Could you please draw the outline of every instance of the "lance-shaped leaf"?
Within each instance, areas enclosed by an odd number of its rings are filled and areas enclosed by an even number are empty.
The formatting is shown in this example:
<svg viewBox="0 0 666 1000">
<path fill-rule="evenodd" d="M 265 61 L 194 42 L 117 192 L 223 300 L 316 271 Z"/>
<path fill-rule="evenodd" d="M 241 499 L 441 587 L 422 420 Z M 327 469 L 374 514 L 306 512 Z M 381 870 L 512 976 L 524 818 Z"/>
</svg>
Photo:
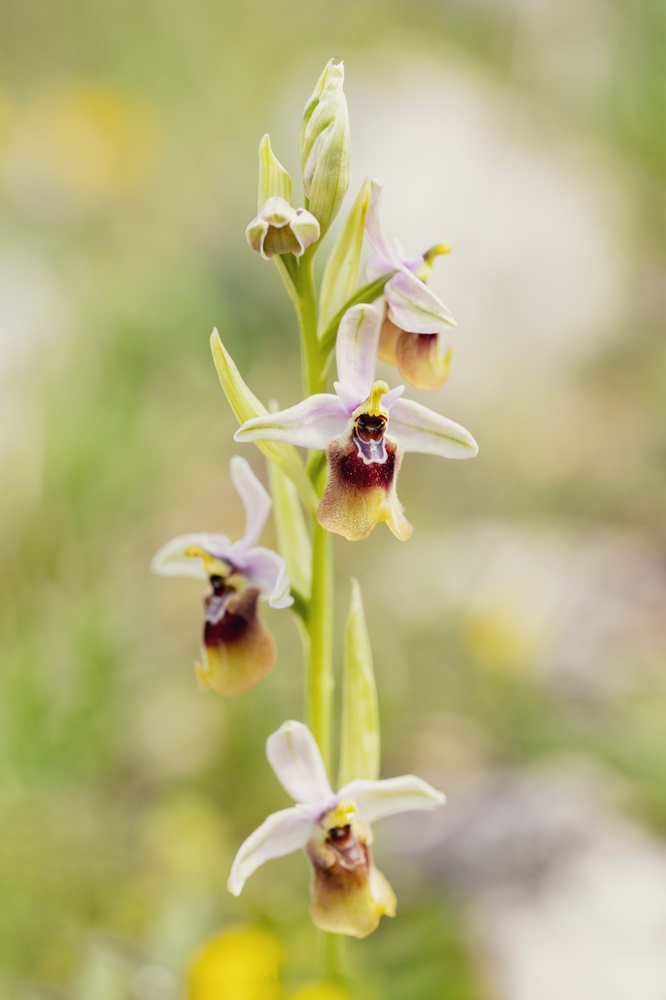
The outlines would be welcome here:
<svg viewBox="0 0 666 1000">
<path fill-rule="evenodd" d="M 377 698 L 372 659 L 372 652 L 365 619 L 360 588 L 357 580 L 352 578 L 352 592 L 350 608 L 345 628 L 342 723 L 339 784 L 343 786 L 357 779 L 376 779 L 379 773 L 380 757 L 380 734 Z"/>
<path fill-rule="evenodd" d="M 210 338 L 211 349 L 219 380 L 230 406 L 240 424 L 256 417 L 268 416 L 268 411 L 248 387 L 242 378 L 234 362 L 222 343 L 216 328 Z M 263 441 L 257 443 L 261 451 L 269 460 L 279 466 L 295 485 L 307 509 L 314 512 L 317 508 L 318 500 L 303 463 L 295 447 L 281 442 Z"/>
<path fill-rule="evenodd" d="M 305 599 L 309 599 L 311 588 L 311 573 L 312 551 L 311 542 L 297 491 L 293 483 L 275 463 L 269 463 L 269 475 L 279 551 L 286 561 L 288 574 L 294 590 Z"/>
<path fill-rule="evenodd" d="M 262 209 L 267 200 L 272 197 L 280 197 L 293 204 L 292 181 L 290 176 L 273 152 L 268 133 L 262 137 L 259 148 L 259 176 L 258 199 L 258 210 Z"/>
<path fill-rule="evenodd" d="M 343 228 L 327 262 L 322 281 L 320 300 L 320 331 L 325 330 L 328 323 L 353 295 L 356 290 L 360 268 L 366 218 L 370 201 L 371 187 L 371 179 L 366 179 L 356 199 Z"/>
</svg>

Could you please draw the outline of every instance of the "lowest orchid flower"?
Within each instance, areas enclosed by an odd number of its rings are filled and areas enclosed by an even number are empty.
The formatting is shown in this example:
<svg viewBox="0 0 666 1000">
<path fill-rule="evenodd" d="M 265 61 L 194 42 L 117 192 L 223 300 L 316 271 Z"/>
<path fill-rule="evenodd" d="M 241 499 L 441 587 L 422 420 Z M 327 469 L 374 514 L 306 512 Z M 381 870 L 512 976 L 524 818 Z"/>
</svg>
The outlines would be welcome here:
<svg viewBox="0 0 666 1000">
<path fill-rule="evenodd" d="M 266 861 L 304 848 L 312 868 L 312 919 L 319 928 L 329 932 L 363 938 L 375 930 L 382 915 L 395 916 L 396 899 L 390 884 L 373 864 L 371 823 L 380 818 L 408 811 L 433 809 L 445 803 L 444 795 L 416 776 L 407 775 L 386 780 L 355 779 L 335 793 L 331 789 L 317 744 L 309 729 L 303 723 L 288 721 L 267 740 L 267 757 L 278 779 L 296 805 L 273 814 L 243 843 L 233 863 L 228 883 L 229 891 L 239 896 L 248 877 Z"/>
<path fill-rule="evenodd" d="M 385 235 L 380 214 L 383 185 L 381 181 L 374 179 L 366 222 L 366 231 L 374 252 L 367 265 L 367 277 L 370 282 L 391 271 L 397 272 L 385 285 L 386 315 L 380 335 L 379 354 L 382 359 L 396 366 L 403 378 L 419 389 L 434 390 L 442 386 L 449 373 L 451 352 L 446 345 L 447 334 L 456 323 L 448 309 L 425 283 L 432 271 L 432 262 L 436 256 L 449 252 L 450 248 L 442 244 L 435 246 L 423 256 L 407 257 L 398 239 L 389 240 Z"/>
<path fill-rule="evenodd" d="M 272 505 L 271 499 L 245 459 L 235 455 L 230 462 L 231 478 L 246 510 L 246 526 L 242 538 L 234 542 L 222 534 L 188 534 L 173 539 L 156 552 L 151 569 L 159 575 L 194 577 L 210 581 L 211 591 L 204 599 L 205 608 L 202 659 L 195 667 L 203 689 L 213 689 L 224 695 L 237 695 L 257 683 L 272 669 L 276 658 L 275 641 L 258 617 L 257 605 L 260 595 L 266 596 L 272 608 L 284 608 L 293 604 L 284 560 L 272 550 L 256 546 Z"/>
<path fill-rule="evenodd" d="M 414 530 L 405 517 L 396 492 L 396 480 L 403 452 L 418 452 L 459 459 L 474 457 L 478 449 L 473 437 L 460 425 L 415 402 L 401 399 L 404 385 L 390 390 L 386 382 L 375 379 L 377 352 L 382 316 L 372 305 L 357 305 L 346 312 L 340 325 L 336 346 L 338 377 L 334 394 L 316 394 L 285 410 L 246 421 L 236 433 L 236 441 L 283 441 L 313 449 L 327 449 L 329 469 L 326 487 L 316 515 L 323 527 L 350 540 L 364 539 L 378 522 L 385 521 L 395 536 L 404 541 Z"/>
</svg>

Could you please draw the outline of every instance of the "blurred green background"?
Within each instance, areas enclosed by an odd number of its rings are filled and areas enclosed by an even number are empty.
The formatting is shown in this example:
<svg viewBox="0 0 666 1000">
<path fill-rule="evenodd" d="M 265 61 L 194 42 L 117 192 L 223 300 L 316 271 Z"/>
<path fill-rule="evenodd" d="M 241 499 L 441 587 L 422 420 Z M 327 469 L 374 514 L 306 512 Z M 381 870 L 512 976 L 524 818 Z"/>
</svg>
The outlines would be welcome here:
<svg viewBox="0 0 666 1000">
<path fill-rule="evenodd" d="M 287 718 L 302 716 L 301 650 L 290 614 L 265 611 L 281 652 L 273 675 L 241 699 L 200 695 L 193 674 L 201 618 L 199 584 L 150 577 L 150 555 L 172 535 L 200 530 L 240 533 L 243 512 L 227 478 L 235 424 L 216 381 L 207 341 L 215 325 L 256 394 L 288 405 L 300 399 L 296 325 L 275 271 L 250 252 L 243 231 L 256 206 L 256 148 L 265 130 L 294 174 L 301 110 L 325 61 L 345 59 L 352 132 L 352 195 L 367 174 L 386 179 L 386 225 L 413 254 L 442 239 L 454 246 L 431 280 L 458 320 L 451 382 L 428 403 L 470 428 L 481 445 L 478 460 L 461 464 L 408 455 L 398 489 L 416 530 L 410 543 L 398 543 L 382 525 L 359 545 L 336 540 L 338 639 L 353 573 L 361 579 L 374 646 L 383 723 L 383 775 L 416 772 L 450 794 L 442 816 L 388 821 L 376 833 L 378 861 L 399 894 L 399 917 L 348 950 L 356 997 L 373 1000 L 663 1000 L 666 953 L 666 730 L 663 373 L 663 12 L 657 0 L 499 0 L 291 4 L 106 0 L 9 0 L 0 11 L 0 663 L 0 995 L 23 1000 L 176 1000 L 203 941 L 242 924 L 268 934 L 267 978 L 286 954 L 278 985 L 233 986 L 229 955 L 218 960 L 224 977 L 192 1000 L 288 997 L 321 972 L 318 939 L 307 918 L 307 865 L 301 856 L 272 863 L 254 877 L 238 901 L 224 890 L 230 862 L 242 838 L 285 799 L 264 758 L 264 738 Z M 252 938 L 232 954 L 262 969 L 262 947 Z M 260 453 L 245 447 L 256 471 L 266 475 Z"/>
</svg>

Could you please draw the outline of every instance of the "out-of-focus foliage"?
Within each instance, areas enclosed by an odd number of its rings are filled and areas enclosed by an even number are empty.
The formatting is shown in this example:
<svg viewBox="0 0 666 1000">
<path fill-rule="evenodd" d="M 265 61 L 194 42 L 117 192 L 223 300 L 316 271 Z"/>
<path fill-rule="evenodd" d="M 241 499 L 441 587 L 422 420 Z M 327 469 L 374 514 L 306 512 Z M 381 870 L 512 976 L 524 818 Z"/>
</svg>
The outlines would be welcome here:
<svg viewBox="0 0 666 1000">
<path fill-rule="evenodd" d="M 482 449 L 475 463 L 435 465 L 408 455 L 401 474 L 401 497 L 417 530 L 404 546 L 379 531 L 360 545 L 335 544 L 341 573 L 361 578 L 380 696 L 384 777 L 412 770 L 450 793 L 442 820 L 383 827 L 374 849 L 401 902 L 397 918 L 349 950 L 350 994 L 365 1000 L 474 1000 L 535 998 L 608 998 L 630 976 L 632 1000 L 652 1000 L 647 975 L 660 975 L 645 913 L 660 917 L 666 774 L 663 516 L 663 371 L 653 348 L 662 331 L 663 13 L 657 2 L 459 3 L 267 4 L 8 0 L 0 14 L 0 728 L 0 991 L 34 1000 L 180 1000 L 204 968 L 205 941 L 225 941 L 243 923 L 285 957 L 277 989 L 294 1000 L 322 976 L 323 956 L 307 915 L 307 866 L 300 856 L 277 861 L 253 877 L 240 901 L 223 888 L 235 849 L 262 816 L 285 805 L 264 761 L 265 736 L 302 710 L 299 641 L 288 615 L 269 615 L 281 652 L 275 672 L 249 695 L 231 702 L 197 692 L 194 676 L 202 593 L 195 582 L 152 579 L 147 564 L 160 543 L 183 531 L 242 527 L 226 473 L 236 423 L 219 389 L 207 342 L 215 325 L 256 395 L 286 406 L 300 398 L 296 327 L 276 274 L 247 248 L 243 229 L 256 210 L 256 143 L 268 128 L 291 175 L 297 176 L 301 109 L 327 59 L 345 59 L 355 192 L 368 172 L 385 176 L 391 225 L 411 253 L 444 239 L 455 248 L 431 279 L 459 321 L 450 382 L 429 404 L 471 428 Z M 570 913 L 605 913 L 604 938 L 592 917 L 575 926 L 591 983 L 604 969 L 609 981 L 587 996 L 552 959 Z M 338 596 L 338 664 L 347 594 L 345 582 Z M 625 902 L 621 915 L 608 906 L 602 888 Z M 263 458 L 249 447 L 244 452 L 263 476 Z"/>
</svg>

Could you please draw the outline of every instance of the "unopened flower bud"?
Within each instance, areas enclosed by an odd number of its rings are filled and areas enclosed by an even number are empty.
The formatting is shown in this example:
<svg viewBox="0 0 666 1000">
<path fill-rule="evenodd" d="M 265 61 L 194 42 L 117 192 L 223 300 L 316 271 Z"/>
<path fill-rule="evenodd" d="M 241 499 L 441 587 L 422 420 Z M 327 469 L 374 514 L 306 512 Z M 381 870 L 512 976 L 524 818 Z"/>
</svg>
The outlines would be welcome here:
<svg viewBox="0 0 666 1000">
<path fill-rule="evenodd" d="M 316 218 L 308 211 L 303 208 L 296 209 L 283 197 L 275 196 L 269 198 L 246 229 L 246 235 L 249 245 L 267 261 L 276 255 L 292 253 L 299 258 L 308 246 L 320 238 L 320 225 Z"/>
<path fill-rule="evenodd" d="M 301 161 L 305 191 L 309 199 L 309 208 L 319 221 L 322 235 L 327 231 L 338 212 L 349 185 L 350 177 L 350 141 L 347 105 L 343 89 L 344 79 L 344 63 L 334 64 L 331 59 L 326 66 L 305 109 L 300 137 Z"/>
</svg>

